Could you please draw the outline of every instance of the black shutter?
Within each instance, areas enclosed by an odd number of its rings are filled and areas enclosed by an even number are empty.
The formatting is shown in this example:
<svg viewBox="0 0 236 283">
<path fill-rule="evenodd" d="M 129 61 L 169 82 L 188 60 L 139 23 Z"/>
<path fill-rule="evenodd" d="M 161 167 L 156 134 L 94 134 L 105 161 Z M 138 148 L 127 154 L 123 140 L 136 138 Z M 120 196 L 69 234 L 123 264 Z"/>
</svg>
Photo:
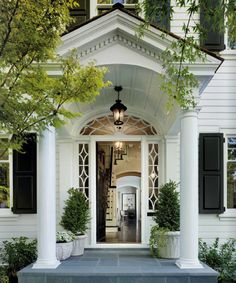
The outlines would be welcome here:
<svg viewBox="0 0 236 283">
<path fill-rule="evenodd" d="M 168 31 L 170 30 L 170 0 L 163 1 L 163 0 L 158 2 L 157 0 L 148 0 L 146 5 L 146 16 L 149 21 L 153 24 L 155 24 L 164 29 Z M 163 11 L 164 9 L 164 16 L 161 16 L 161 11 Z M 158 5 L 159 2 L 159 7 Z M 153 8 L 156 7 L 155 9 Z"/>
<path fill-rule="evenodd" d="M 78 8 L 70 9 L 70 16 L 74 19 L 73 23 L 71 23 L 68 29 L 72 29 L 73 27 L 83 23 L 84 22 L 90 18 L 90 4 L 89 6 L 90 1 L 88 0 L 80 0 L 79 2 L 79 6 Z"/>
<path fill-rule="evenodd" d="M 199 135 L 199 213 L 218 214 L 224 212 L 223 199 L 224 194 L 223 189 L 223 143 L 224 141 L 223 134 L 219 133 L 204 134 Z"/>
<path fill-rule="evenodd" d="M 218 31 L 213 28 L 214 24 L 208 18 L 212 12 L 213 13 L 214 13 L 214 9 L 218 6 L 221 0 L 209 0 L 205 1 L 202 1 L 200 15 L 200 23 L 204 29 L 206 33 L 204 37 L 202 38 L 201 39 L 201 47 L 205 48 L 211 51 L 220 51 L 225 49 L 224 40 L 224 33 Z M 222 9 L 222 20 L 224 17 L 224 13 Z M 208 16 L 205 14 L 208 13 Z"/>
<path fill-rule="evenodd" d="M 36 187 L 37 183 L 36 177 L 37 169 L 37 157 L 36 150 L 37 152 L 36 135 L 34 134 L 27 134 L 27 141 L 23 145 L 22 150 L 22 154 L 21 152 L 13 151 L 13 207 L 12 209 L 13 213 L 22 214 L 31 214 L 37 212 L 37 201 L 36 197 L 37 189 Z"/>
</svg>

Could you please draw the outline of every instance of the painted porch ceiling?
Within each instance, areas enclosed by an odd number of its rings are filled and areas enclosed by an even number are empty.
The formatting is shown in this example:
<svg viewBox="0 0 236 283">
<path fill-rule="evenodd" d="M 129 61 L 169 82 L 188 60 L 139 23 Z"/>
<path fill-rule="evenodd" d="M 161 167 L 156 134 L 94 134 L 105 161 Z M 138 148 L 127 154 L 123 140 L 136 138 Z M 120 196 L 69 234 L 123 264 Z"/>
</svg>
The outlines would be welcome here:
<svg viewBox="0 0 236 283">
<path fill-rule="evenodd" d="M 137 66 L 125 65 L 108 65 L 109 72 L 106 75 L 105 79 L 112 82 L 112 86 L 102 90 L 100 94 L 92 104 L 77 104 L 71 105 L 71 109 L 83 113 L 82 120 L 84 115 L 91 113 L 90 117 L 92 117 L 111 113 L 110 110 L 110 106 L 114 103 L 117 98 L 117 94 L 114 90 L 114 86 L 120 85 L 124 88 L 120 93 L 120 98 L 124 104 L 128 107 L 127 114 L 136 116 L 145 119 L 157 129 L 161 133 L 166 133 L 168 128 L 171 123 L 173 116 L 171 113 L 167 113 L 166 104 L 167 99 L 165 95 L 160 92 L 160 78 L 157 73 Z M 73 121 L 76 123 L 79 121 Z"/>
<path fill-rule="evenodd" d="M 143 37 L 138 40 L 136 34 L 139 26 L 142 20 L 129 14 L 118 8 L 109 12 L 88 22 L 62 37 L 62 43 L 58 49 L 58 54 L 62 56 L 67 56 L 72 49 L 76 49 L 80 58 L 82 64 L 86 64 L 91 61 L 95 61 L 98 66 L 107 66 L 109 70 L 105 78 L 112 82 L 112 86 L 102 90 L 100 94 L 92 104 L 73 104 L 69 106 L 72 110 L 83 113 L 80 118 L 73 120 L 70 125 L 71 129 L 67 128 L 66 131 L 71 131 L 74 135 L 78 134 L 85 125 L 96 118 L 110 114 L 110 106 L 113 105 L 117 97 L 113 87 L 120 84 L 123 88 L 121 95 L 121 100 L 128 107 L 127 114 L 130 116 L 138 117 L 150 123 L 159 133 L 164 135 L 179 131 L 179 109 L 175 108 L 169 113 L 167 113 L 166 106 L 167 97 L 160 92 L 160 78 L 158 74 L 163 72 L 162 64 L 158 60 L 158 55 L 168 47 L 170 47 L 172 42 L 176 40 L 176 36 L 168 35 L 164 38 L 161 31 L 157 28 L 150 26 L 144 33 Z M 196 75 L 200 83 L 200 94 L 204 89 L 221 63 L 221 60 L 206 53 L 206 58 L 205 62 L 197 62 L 194 64 L 187 64 L 191 72 Z M 51 63 L 49 71 L 50 75 L 58 75 L 56 68 L 59 68 Z"/>
</svg>

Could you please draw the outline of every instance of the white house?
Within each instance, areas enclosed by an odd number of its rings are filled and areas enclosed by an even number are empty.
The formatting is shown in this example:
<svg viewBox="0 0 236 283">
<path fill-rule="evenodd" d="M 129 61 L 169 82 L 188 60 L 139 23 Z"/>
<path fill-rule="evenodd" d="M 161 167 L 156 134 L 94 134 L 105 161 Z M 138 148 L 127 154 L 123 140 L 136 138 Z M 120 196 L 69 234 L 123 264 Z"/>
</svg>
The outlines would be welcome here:
<svg viewBox="0 0 236 283">
<path fill-rule="evenodd" d="M 63 36 L 58 53 L 65 57 L 71 49 L 77 49 L 82 65 L 94 60 L 98 66 L 106 66 L 109 71 L 105 77 L 112 82 L 112 86 L 103 90 L 93 104 L 70 104 L 69 108 L 84 114 L 71 121 L 64 127 L 56 130 L 51 128 L 43 133 L 37 146 L 30 141 L 25 147 L 26 154 L 15 153 L 4 156 L 0 162 L 0 185 L 10 187 L 10 204 L 1 197 L 0 202 L 0 241 L 22 235 L 34 238 L 38 236 L 39 250 L 38 259 L 33 268 L 52 268 L 59 264 L 55 256 L 55 232 L 59 227 L 60 218 L 69 187 L 76 187 L 83 191 L 89 200 L 91 211 L 91 221 L 88 233 L 87 248 L 147 248 L 152 218 L 159 186 L 170 179 L 180 182 L 181 210 L 181 244 L 180 257 L 176 264 L 181 268 L 201 268 L 198 258 L 198 237 L 210 242 L 219 236 L 222 241 L 236 236 L 236 50 L 232 49 L 235 45 L 225 36 L 209 33 L 205 46 L 209 50 L 201 49 L 206 55 L 206 62 L 198 62 L 189 65 L 189 69 L 199 79 L 199 88 L 195 88 L 195 96 L 198 103 L 196 109 L 183 111 L 175 107 L 168 113 L 165 106 L 167 99 L 160 91 L 160 75 L 164 70 L 157 56 L 182 34 L 182 23 L 188 19 L 185 8 L 174 7 L 173 21 L 166 24 L 171 32 L 164 37 L 161 36 L 162 32 L 156 25 L 151 25 L 140 40 L 136 37 L 137 30 L 142 22 L 142 14 L 137 15 L 135 5 L 139 0 L 125 1 L 124 7 L 118 3 L 112 7 L 112 1 L 91 0 L 81 2 L 80 9 L 72 11 L 80 24 Z M 123 86 L 119 91 L 120 98 L 127 109 L 122 126 L 115 126 L 110 108 L 117 98 L 118 91 L 114 86 Z M 55 76 L 60 73 L 56 65 L 49 65 L 49 75 Z M 200 15 L 193 20 L 200 21 Z"/>
</svg>

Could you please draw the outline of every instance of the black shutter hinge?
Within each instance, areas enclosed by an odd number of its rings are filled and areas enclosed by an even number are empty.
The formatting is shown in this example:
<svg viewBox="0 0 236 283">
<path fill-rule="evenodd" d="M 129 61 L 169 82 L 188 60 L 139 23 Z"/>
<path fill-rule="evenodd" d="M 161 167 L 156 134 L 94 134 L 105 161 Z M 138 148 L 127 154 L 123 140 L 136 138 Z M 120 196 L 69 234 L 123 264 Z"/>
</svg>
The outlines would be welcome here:
<svg viewBox="0 0 236 283">
<path fill-rule="evenodd" d="M 223 136 L 223 142 L 224 144 L 226 140 Z"/>
<path fill-rule="evenodd" d="M 223 209 L 224 213 L 226 210 L 226 208 L 224 206 Z"/>
</svg>

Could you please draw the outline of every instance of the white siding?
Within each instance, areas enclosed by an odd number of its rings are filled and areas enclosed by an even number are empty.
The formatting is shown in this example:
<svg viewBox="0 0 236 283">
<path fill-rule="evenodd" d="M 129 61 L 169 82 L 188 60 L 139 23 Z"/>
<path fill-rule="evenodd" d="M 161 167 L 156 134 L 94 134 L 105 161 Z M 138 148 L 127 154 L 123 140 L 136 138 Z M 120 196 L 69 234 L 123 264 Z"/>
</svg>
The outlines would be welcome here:
<svg viewBox="0 0 236 283">
<path fill-rule="evenodd" d="M 14 217 L 0 217 L 0 242 L 5 241 L 3 240 L 8 240 L 13 237 L 17 237 L 24 236 L 31 238 L 36 238 L 37 236 L 36 215 L 34 214 L 31 214 L 27 215 L 21 215 Z"/>
<path fill-rule="evenodd" d="M 223 132 L 230 129 L 236 132 L 236 53 L 234 58 L 225 56 L 225 60 L 202 95 L 200 102 L 201 110 L 199 114 L 199 132 Z M 73 166 L 75 162 L 76 145 L 69 141 L 61 142 L 57 143 L 57 152 L 56 156 L 57 166 L 57 198 L 56 202 L 57 206 L 57 223 L 59 223 L 64 201 L 66 197 L 66 191 L 71 187 L 77 185 L 76 176 Z M 222 240 L 232 237 L 236 237 L 236 218 L 232 220 L 222 220 L 216 215 L 199 215 L 199 237 L 211 243 L 218 236 Z M 6 218 L 0 217 L 0 242 L 13 237 L 24 236 L 35 238 L 37 234 L 36 215 L 19 215 L 18 217 Z M 167 144 L 165 156 L 166 158 L 166 179 L 172 179 L 179 180 L 179 140 L 177 139 Z M 188 21 L 188 15 L 185 8 L 180 8 L 175 5 L 173 19 L 171 23 L 171 31 L 183 37 L 182 25 Z M 148 216 L 147 225 L 147 231 L 152 224 L 152 218 Z M 199 16 L 195 16 L 190 25 L 193 26 L 194 22 L 199 22 Z"/>
<path fill-rule="evenodd" d="M 174 0 L 172 0 L 171 3 L 173 6 L 173 18 L 171 22 L 170 29 L 170 31 L 181 37 L 184 37 L 184 32 L 182 29 L 182 27 L 184 23 L 187 24 L 189 19 L 189 15 L 187 11 L 188 7 L 189 6 L 183 7 L 177 7 L 176 5 L 176 1 Z M 197 14 L 195 14 L 191 17 L 189 27 L 190 27 L 190 31 L 189 35 L 194 35 L 192 32 L 192 30 L 191 28 L 197 24 L 195 23 L 199 23 L 199 15 Z M 198 35 L 196 35 L 195 34 L 196 38 L 198 38 Z"/>
<path fill-rule="evenodd" d="M 201 97 L 200 106 L 201 106 L 201 110 L 199 114 L 199 132 L 221 132 L 226 133 L 230 128 L 230 131 L 236 134 L 236 53 L 228 59 L 226 54 L 225 56 L 225 60 L 222 65 L 218 70 L 216 74 L 207 87 Z M 199 237 L 202 238 L 208 242 L 212 242 L 218 236 L 222 241 L 228 238 L 236 238 L 236 208 L 235 210 L 235 218 L 229 218 L 230 220 L 223 219 L 216 215 L 211 215 L 203 214 L 199 215 Z M 226 206 L 226 199 L 225 201 L 225 208 Z M 225 190 L 226 192 L 226 185 Z"/>
</svg>

